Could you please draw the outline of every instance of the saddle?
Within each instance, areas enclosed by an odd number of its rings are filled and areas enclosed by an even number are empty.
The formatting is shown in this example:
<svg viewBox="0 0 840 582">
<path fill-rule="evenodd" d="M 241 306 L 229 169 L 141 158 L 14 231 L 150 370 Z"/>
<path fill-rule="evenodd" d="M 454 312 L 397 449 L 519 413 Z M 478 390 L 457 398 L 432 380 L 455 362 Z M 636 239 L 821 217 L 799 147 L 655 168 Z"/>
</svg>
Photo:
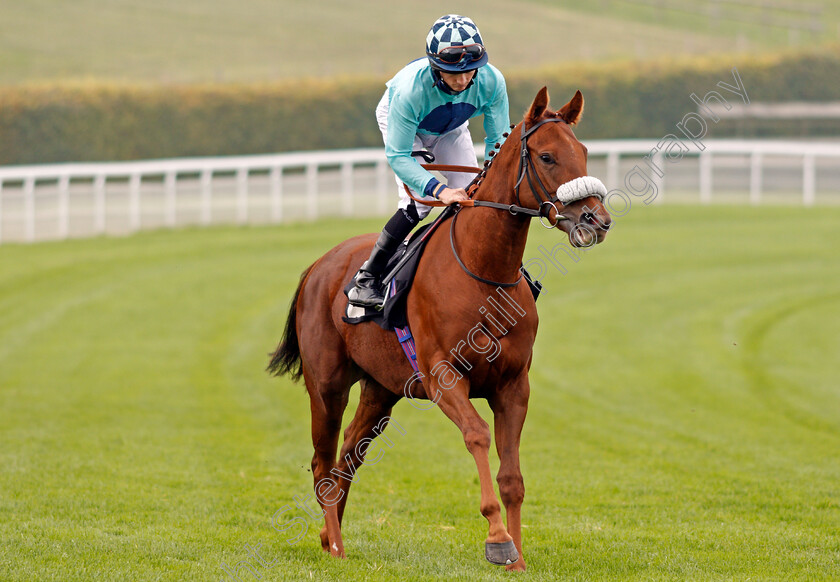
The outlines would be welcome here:
<svg viewBox="0 0 840 582">
<path fill-rule="evenodd" d="M 373 320 L 384 329 L 407 328 L 406 300 L 414 278 L 418 264 L 430 236 L 440 225 L 453 217 L 457 211 L 457 207 L 451 206 L 445 208 L 435 221 L 421 227 L 400 245 L 387 264 L 383 281 L 386 299 L 382 309 L 354 306 L 348 302 L 342 320 L 347 323 L 354 324 Z M 541 282 L 533 279 L 523 265 L 520 270 L 536 301 L 542 289 Z M 355 284 L 352 276 L 344 288 L 345 297 Z"/>
<path fill-rule="evenodd" d="M 403 328 L 407 326 L 406 299 L 415 275 L 418 264 L 430 235 L 444 222 L 454 216 L 455 208 L 447 207 L 433 222 L 419 228 L 400 245 L 387 264 L 383 281 L 386 299 L 382 309 L 354 306 L 348 302 L 342 320 L 352 325 L 367 321 L 374 321 L 384 329 Z M 352 276 L 344 289 L 345 297 L 354 284 Z"/>
</svg>

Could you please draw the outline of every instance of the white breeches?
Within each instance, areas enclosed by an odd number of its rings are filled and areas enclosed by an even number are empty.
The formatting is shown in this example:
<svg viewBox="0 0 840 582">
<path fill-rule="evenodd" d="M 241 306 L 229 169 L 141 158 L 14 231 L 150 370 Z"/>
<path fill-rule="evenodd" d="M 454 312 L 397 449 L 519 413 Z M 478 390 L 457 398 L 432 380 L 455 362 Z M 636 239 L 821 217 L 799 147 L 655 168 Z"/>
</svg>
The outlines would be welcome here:
<svg viewBox="0 0 840 582">
<path fill-rule="evenodd" d="M 412 150 L 426 149 L 435 156 L 435 164 L 456 165 L 472 167 L 478 167 L 477 157 L 468 127 L 468 121 L 453 130 L 441 135 L 416 134 Z M 475 177 L 475 173 L 449 172 L 440 172 L 449 188 L 465 188 Z M 388 93 L 386 92 L 376 108 L 376 118 L 384 140 L 387 140 L 387 120 L 389 108 Z M 399 198 L 399 208 L 407 208 L 413 201 L 406 193 L 402 181 L 395 176 Z M 419 216 L 421 220 L 427 216 L 433 207 L 415 202 Z M 418 194 L 412 191 L 414 197 L 421 198 Z"/>
</svg>

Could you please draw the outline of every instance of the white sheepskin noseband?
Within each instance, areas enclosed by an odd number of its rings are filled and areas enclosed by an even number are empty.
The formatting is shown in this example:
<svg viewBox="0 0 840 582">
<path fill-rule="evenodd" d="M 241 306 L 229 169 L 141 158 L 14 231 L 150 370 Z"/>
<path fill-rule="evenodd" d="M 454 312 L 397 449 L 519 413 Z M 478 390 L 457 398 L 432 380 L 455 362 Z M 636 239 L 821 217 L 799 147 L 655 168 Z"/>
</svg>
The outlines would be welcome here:
<svg viewBox="0 0 840 582">
<path fill-rule="evenodd" d="M 592 176 L 582 176 L 565 183 L 559 186 L 556 192 L 558 198 L 561 203 L 566 204 L 592 196 L 598 197 L 602 202 L 607 194 L 607 190 L 604 184 L 598 179 Z"/>
</svg>

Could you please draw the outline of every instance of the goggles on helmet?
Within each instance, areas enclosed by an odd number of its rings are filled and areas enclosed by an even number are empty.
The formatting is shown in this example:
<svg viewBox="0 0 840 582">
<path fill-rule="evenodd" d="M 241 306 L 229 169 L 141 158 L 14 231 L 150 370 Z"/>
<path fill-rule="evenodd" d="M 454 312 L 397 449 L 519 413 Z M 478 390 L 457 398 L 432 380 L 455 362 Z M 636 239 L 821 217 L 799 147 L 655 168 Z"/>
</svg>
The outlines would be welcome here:
<svg viewBox="0 0 840 582">
<path fill-rule="evenodd" d="M 469 62 L 480 60 L 485 53 L 485 49 L 483 45 L 479 44 L 474 44 L 465 46 L 453 46 L 445 48 L 431 56 L 447 64 L 455 64 L 460 62 L 465 59 Z"/>
</svg>

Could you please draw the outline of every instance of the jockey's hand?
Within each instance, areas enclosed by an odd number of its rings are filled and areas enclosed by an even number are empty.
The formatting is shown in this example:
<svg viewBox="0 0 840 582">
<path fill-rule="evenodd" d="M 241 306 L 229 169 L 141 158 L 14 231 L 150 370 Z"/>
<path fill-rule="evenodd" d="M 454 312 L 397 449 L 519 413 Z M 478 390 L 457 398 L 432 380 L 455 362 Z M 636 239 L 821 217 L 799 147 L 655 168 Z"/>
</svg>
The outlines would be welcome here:
<svg viewBox="0 0 840 582">
<path fill-rule="evenodd" d="M 464 188 L 453 189 L 446 187 L 440 195 L 439 200 L 443 202 L 448 206 L 461 201 L 467 200 L 468 196 Z"/>
</svg>

